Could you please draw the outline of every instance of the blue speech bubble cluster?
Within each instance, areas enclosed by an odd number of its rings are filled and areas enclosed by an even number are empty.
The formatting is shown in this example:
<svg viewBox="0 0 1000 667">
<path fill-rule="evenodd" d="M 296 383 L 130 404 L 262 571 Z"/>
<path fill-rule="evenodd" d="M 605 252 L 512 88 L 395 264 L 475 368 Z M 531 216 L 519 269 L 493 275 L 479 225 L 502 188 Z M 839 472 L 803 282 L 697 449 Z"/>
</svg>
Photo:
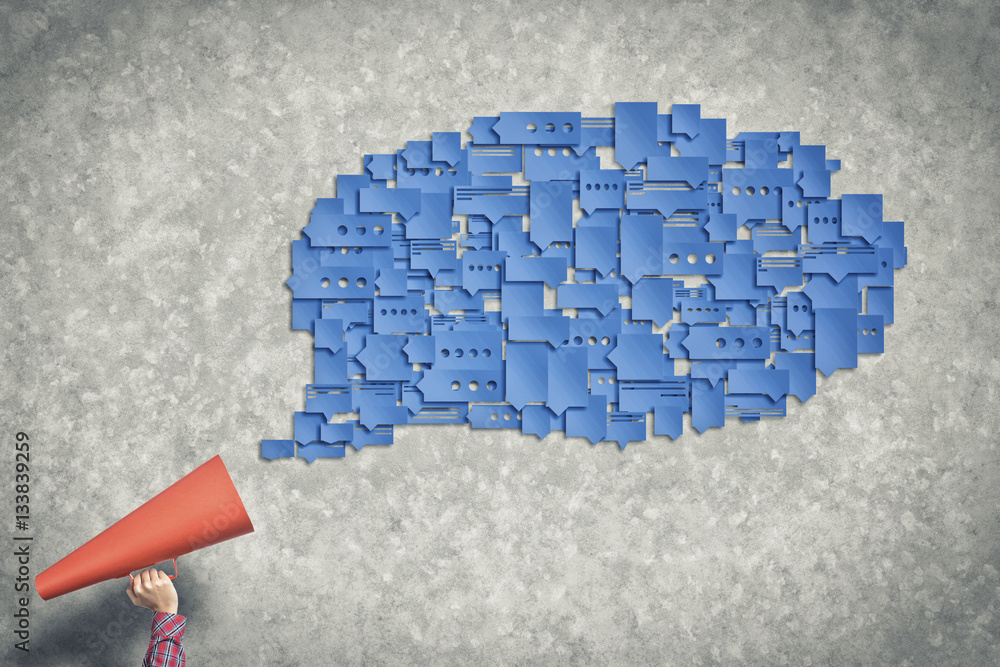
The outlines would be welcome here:
<svg viewBox="0 0 1000 667">
<path fill-rule="evenodd" d="M 655 434 L 678 438 L 687 412 L 699 433 L 732 417 L 747 421 L 786 415 L 786 395 L 805 401 L 816 391 L 816 373 L 856 367 L 859 353 L 883 353 L 884 327 L 893 321 L 893 271 L 907 264 L 902 222 L 883 221 L 882 195 L 831 195 L 831 175 L 841 167 L 820 145 L 802 145 L 798 132 L 743 132 L 729 140 L 725 119 L 702 118 L 700 105 L 674 104 L 670 114 L 659 114 L 656 103 L 617 103 L 613 118 L 587 118 L 578 113 L 511 113 L 475 118 L 464 147 L 461 132 L 434 132 L 430 141 L 409 141 L 405 150 L 364 157 L 364 174 L 337 176 L 337 199 L 318 199 L 302 239 L 293 241 L 292 327 L 312 331 L 315 347 L 315 383 L 307 386 L 305 411 L 295 413 L 293 440 L 263 440 L 263 457 L 344 457 L 345 445 L 391 444 L 396 424 L 469 424 L 474 428 L 513 428 L 542 437 L 553 431 L 621 445 L 645 439 L 649 414 Z"/>
</svg>

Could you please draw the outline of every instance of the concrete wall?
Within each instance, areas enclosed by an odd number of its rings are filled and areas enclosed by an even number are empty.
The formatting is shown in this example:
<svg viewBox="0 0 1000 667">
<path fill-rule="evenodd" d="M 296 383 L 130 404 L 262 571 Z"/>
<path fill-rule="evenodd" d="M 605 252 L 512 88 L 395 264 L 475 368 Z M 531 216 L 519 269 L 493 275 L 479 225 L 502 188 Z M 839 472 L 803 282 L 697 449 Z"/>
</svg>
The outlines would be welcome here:
<svg viewBox="0 0 1000 667">
<path fill-rule="evenodd" d="M 32 437 L 34 572 L 41 570 L 216 452 L 224 455 L 258 532 L 182 559 L 178 584 L 190 665 L 421 664 L 831 664 L 970 665 L 1000 662 L 997 409 L 998 149 L 997 96 L 1000 13 L 993 2 L 666 3 L 481 3 L 109 2 L 0 3 L 0 337 L 3 353 L 0 417 L 11 458 L 15 431 Z M 590 116 L 611 115 L 615 100 L 702 103 L 705 115 L 728 117 L 730 130 L 795 130 L 844 162 L 833 192 L 884 192 L 886 218 L 906 220 L 910 266 L 897 274 L 896 324 L 887 330 L 887 353 L 820 381 L 819 394 L 803 406 L 790 399 L 788 417 L 628 447 L 446 427 L 397 429 L 396 444 L 335 461 L 267 463 L 258 457 L 261 437 L 288 437 L 311 375 L 311 337 L 290 330 L 290 248 L 318 196 L 332 196 L 336 173 L 360 173 L 362 153 L 388 152 L 438 130 L 465 130 L 473 117 L 505 110 L 579 110 Z M 32 661 L 11 649 L 12 592 L 5 584 L 1 655 L 40 665 L 136 665 L 148 641 L 149 612 L 132 607 L 117 581 L 48 602 L 32 601 Z M 14 559 L 4 556 L 2 578 L 9 583 Z"/>
</svg>

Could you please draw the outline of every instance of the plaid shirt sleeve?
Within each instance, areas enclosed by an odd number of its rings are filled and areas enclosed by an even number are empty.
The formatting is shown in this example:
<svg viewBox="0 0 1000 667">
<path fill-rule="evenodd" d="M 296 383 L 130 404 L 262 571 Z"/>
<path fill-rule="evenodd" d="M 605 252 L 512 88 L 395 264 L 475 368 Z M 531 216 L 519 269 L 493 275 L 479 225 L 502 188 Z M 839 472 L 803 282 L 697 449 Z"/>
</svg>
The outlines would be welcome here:
<svg viewBox="0 0 1000 667">
<path fill-rule="evenodd" d="M 153 616 L 151 639 L 142 667 L 185 667 L 185 654 L 182 643 L 182 639 L 185 631 L 186 617 L 169 613 L 157 612 Z"/>
</svg>

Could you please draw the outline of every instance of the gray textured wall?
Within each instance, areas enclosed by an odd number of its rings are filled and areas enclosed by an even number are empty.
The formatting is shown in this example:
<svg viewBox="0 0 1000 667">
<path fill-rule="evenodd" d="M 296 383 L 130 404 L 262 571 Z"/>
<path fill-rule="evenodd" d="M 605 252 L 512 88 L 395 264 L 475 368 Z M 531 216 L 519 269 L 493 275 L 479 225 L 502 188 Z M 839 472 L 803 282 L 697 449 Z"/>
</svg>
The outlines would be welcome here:
<svg viewBox="0 0 1000 667">
<path fill-rule="evenodd" d="M 62 556 L 211 455 L 222 453 L 255 521 L 257 533 L 183 558 L 178 585 L 191 665 L 317 664 L 832 664 L 971 665 L 1000 662 L 997 409 L 998 103 L 1000 13 L 993 3 L 896 2 L 611 5 L 607 3 L 246 3 L 0 3 L 0 304 L 3 351 L 0 416 L 6 443 L 18 429 L 32 435 L 34 571 Z M 311 338 L 289 328 L 290 249 L 317 196 L 331 196 L 336 173 L 360 173 L 362 153 L 387 152 L 435 130 L 466 129 L 474 116 L 505 110 L 577 110 L 609 116 L 615 100 L 695 101 L 734 130 L 796 130 L 844 161 L 834 192 L 884 192 L 887 218 L 906 220 L 911 265 L 897 274 L 896 324 L 887 330 L 887 353 L 820 382 L 819 394 L 803 406 L 791 399 L 788 418 L 628 447 L 449 428 L 398 428 L 395 445 L 316 464 L 259 460 L 261 437 L 288 437 L 311 375 Z M 33 606 L 33 664 L 138 665 L 148 638 L 149 613 L 132 607 L 118 581 Z M 5 583 L 0 662 L 10 655 L 12 594 Z M 3 580 L 9 583 L 14 561 L 2 557 Z M 3 494 L 4 531 L 14 498 Z"/>
</svg>

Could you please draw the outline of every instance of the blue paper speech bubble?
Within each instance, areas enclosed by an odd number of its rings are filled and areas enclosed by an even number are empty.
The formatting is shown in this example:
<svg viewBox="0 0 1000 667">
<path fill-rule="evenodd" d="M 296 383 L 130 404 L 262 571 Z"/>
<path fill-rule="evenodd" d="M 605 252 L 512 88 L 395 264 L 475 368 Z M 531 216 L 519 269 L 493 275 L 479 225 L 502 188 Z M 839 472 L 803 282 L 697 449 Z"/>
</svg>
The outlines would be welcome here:
<svg viewBox="0 0 1000 667">
<path fill-rule="evenodd" d="M 831 175 L 841 167 L 819 145 L 801 145 L 798 132 L 744 132 L 727 139 L 726 120 L 702 118 L 700 105 L 673 105 L 672 114 L 659 114 L 655 103 L 618 103 L 613 118 L 586 118 L 577 113 L 511 113 L 475 118 L 465 147 L 458 132 L 433 133 L 431 141 L 412 141 L 394 155 L 365 155 L 363 175 L 337 177 L 338 199 L 318 199 L 302 240 L 293 242 L 292 327 L 312 331 L 315 341 L 315 383 L 307 386 L 306 411 L 297 413 L 293 439 L 262 441 L 263 457 L 343 457 L 346 445 L 390 444 L 395 424 L 469 423 L 474 428 L 513 428 L 542 437 L 554 430 L 596 442 L 645 440 L 647 418 L 656 434 L 680 437 L 686 412 L 700 433 L 732 417 L 747 421 L 785 415 L 788 394 L 805 401 L 816 392 L 816 373 L 856 367 L 858 354 L 884 351 L 884 327 L 893 320 L 893 272 L 907 264 L 902 222 L 884 221 L 881 194 L 831 196 Z"/>
</svg>

